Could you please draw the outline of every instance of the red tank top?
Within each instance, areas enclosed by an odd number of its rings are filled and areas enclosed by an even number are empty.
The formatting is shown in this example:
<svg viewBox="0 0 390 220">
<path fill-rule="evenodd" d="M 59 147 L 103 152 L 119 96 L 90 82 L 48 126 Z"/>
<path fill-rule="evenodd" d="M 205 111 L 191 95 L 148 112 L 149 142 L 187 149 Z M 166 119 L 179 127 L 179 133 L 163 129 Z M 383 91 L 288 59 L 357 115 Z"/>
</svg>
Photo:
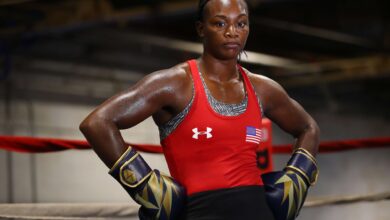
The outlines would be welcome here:
<svg viewBox="0 0 390 220">
<path fill-rule="evenodd" d="M 161 142 L 170 172 L 173 178 L 183 185 L 187 191 L 187 195 L 203 191 L 241 186 L 256 185 L 262 185 L 261 172 L 257 167 L 256 158 L 256 150 L 260 142 L 261 113 L 257 98 L 252 86 L 246 74 L 243 69 L 239 67 L 244 83 L 248 97 L 248 102 L 246 110 L 242 114 L 235 116 L 224 116 L 217 113 L 213 110 L 209 103 L 202 84 L 195 59 L 187 62 L 190 67 L 194 84 L 194 97 L 192 105 L 188 113 L 184 119 L 171 134 Z"/>
</svg>

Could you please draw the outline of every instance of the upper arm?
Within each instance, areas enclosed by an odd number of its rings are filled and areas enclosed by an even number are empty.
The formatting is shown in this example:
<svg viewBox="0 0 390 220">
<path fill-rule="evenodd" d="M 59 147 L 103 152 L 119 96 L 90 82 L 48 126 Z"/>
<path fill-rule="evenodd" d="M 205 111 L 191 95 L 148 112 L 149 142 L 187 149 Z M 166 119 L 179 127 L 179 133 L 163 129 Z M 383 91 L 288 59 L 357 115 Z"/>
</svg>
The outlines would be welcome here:
<svg viewBox="0 0 390 220">
<path fill-rule="evenodd" d="M 274 122 L 281 128 L 285 131 L 296 137 L 303 133 L 307 128 L 315 123 L 309 114 L 304 110 L 300 104 L 290 97 L 287 93 L 279 84 L 272 80 L 266 77 L 257 75 L 256 76 L 252 75 L 251 80 L 253 83 L 256 91 L 262 104 L 264 114 Z"/>
<path fill-rule="evenodd" d="M 89 117 L 93 117 L 112 122 L 120 129 L 124 129 L 129 128 L 139 123 L 149 117 L 155 114 L 163 108 L 173 106 L 177 101 L 177 91 L 185 88 L 183 77 L 186 74 L 179 71 L 185 71 L 181 69 L 170 69 L 156 72 L 148 75 L 133 86 L 126 90 L 115 95 L 107 100 L 92 112 Z"/>
<path fill-rule="evenodd" d="M 110 98 L 98 107 L 84 119 L 80 125 L 80 129 L 95 151 L 108 167 L 112 167 L 115 162 L 126 149 L 127 145 L 121 135 L 120 130 L 132 127 L 149 117 L 153 115 L 165 115 L 168 119 L 170 114 L 164 114 L 164 109 L 179 109 L 190 95 L 186 95 L 190 90 L 188 85 L 191 81 L 187 79 L 187 71 L 183 65 L 180 67 L 174 67 L 170 69 L 149 74 L 132 87 Z"/>
</svg>

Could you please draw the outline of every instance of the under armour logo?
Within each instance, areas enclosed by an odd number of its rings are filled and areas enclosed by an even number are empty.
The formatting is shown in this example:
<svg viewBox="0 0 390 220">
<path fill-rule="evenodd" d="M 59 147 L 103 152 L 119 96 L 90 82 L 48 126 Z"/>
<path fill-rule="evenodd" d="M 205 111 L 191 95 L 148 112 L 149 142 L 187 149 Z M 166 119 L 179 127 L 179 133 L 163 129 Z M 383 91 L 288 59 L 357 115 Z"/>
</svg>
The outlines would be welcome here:
<svg viewBox="0 0 390 220">
<path fill-rule="evenodd" d="M 194 134 L 193 134 L 192 138 L 197 139 L 198 139 L 199 135 L 206 135 L 206 137 L 207 139 L 212 138 L 212 133 L 211 135 L 212 128 L 207 127 L 206 130 L 207 131 L 199 131 L 198 128 L 193 128 L 192 130 Z"/>
</svg>

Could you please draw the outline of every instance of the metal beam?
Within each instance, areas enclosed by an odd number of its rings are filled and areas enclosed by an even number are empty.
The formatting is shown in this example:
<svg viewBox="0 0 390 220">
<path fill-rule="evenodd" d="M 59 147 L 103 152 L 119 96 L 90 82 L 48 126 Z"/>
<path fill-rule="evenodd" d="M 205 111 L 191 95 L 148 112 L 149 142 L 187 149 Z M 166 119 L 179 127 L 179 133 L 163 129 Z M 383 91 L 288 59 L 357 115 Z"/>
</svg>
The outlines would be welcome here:
<svg viewBox="0 0 390 220">
<path fill-rule="evenodd" d="M 94 36 L 100 36 L 102 40 L 105 39 L 104 35 L 111 39 L 117 39 L 117 41 L 110 41 L 113 42 L 136 42 L 138 43 L 156 46 L 163 48 L 194 53 L 199 55 L 203 53 L 203 45 L 200 43 L 187 41 L 164 37 L 160 37 L 151 35 L 141 34 L 135 33 L 128 31 L 112 29 L 102 29 L 92 34 Z M 252 51 L 246 51 L 247 56 L 243 55 L 241 62 L 257 65 L 285 68 L 286 66 L 290 66 L 300 64 L 301 62 L 295 60 Z"/>
<path fill-rule="evenodd" d="M 41 20 L 18 23 L 12 27 L 0 29 L 0 34 L 9 35 L 19 34 L 30 35 L 38 35 L 47 33 L 64 32 L 76 29 L 91 27 L 111 23 L 116 23 L 121 24 L 130 20 L 134 20 L 147 18 L 156 13 L 156 9 L 147 4 L 131 8 L 119 9 L 113 8 L 109 0 L 101 0 L 97 1 L 93 0 L 84 0 L 82 1 L 61 1 L 56 4 L 45 4 L 38 1 L 30 4 L 24 4 L 20 7 L 26 10 L 33 10 L 42 12 L 45 16 Z M 182 2 L 166 2 L 159 4 L 158 9 L 159 15 L 165 15 L 175 13 L 182 11 L 195 10 L 197 1 L 193 0 Z M 10 19 L 16 17 L 10 11 Z"/>
<path fill-rule="evenodd" d="M 294 32 L 297 33 L 322 39 L 333 41 L 341 43 L 353 45 L 367 48 L 371 48 L 375 47 L 375 43 L 369 40 L 348 34 L 343 33 L 331 30 L 321 28 L 313 27 L 301 24 L 274 19 L 261 17 L 253 17 L 251 21 L 257 24 L 286 31 Z"/>
<path fill-rule="evenodd" d="M 0 2 L 0 6 L 11 5 L 24 3 L 33 1 L 35 0 L 1 0 Z"/>
<path fill-rule="evenodd" d="M 146 75 L 140 73 L 125 69 L 96 66 L 82 64 L 71 62 L 60 61 L 44 59 L 17 57 L 15 60 L 14 72 L 24 73 L 28 73 L 33 77 L 39 75 L 43 76 L 60 77 L 75 80 L 97 80 L 101 82 L 108 81 L 115 81 L 122 82 L 128 84 L 132 84 L 136 82 Z"/>
<path fill-rule="evenodd" d="M 348 81 L 366 79 L 370 78 L 389 77 L 390 75 L 390 56 L 376 55 L 378 56 L 373 56 L 360 58 L 348 59 L 343 59 L 312 64 L 306 64 L 297 66 L 295 67 L 301 70 L 313 68 L 318 69 L 318 72 L 312 72 L 308 74 L 300 74 L 292 77 L 290 74 L 288 78 L 279 80 L 282 84 L 288 87 L 296 87 L 301 86 L 314 85 L 324 83 L 331 83 L 343 81 Z"/>
</svg>

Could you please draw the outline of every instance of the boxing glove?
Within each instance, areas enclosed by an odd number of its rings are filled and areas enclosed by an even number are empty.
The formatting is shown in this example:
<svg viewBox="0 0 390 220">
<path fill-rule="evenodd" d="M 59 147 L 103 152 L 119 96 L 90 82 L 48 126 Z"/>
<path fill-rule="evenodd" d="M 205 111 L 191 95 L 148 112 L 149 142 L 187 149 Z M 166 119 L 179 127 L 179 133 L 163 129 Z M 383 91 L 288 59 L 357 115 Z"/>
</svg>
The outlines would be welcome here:
<svg viewBox="0 0 390 220">
<path fill-rule="evenodd" d="M 294 152 L 283 171 L 270 172 L 262 175 L 262 177 L 266 194 L 266 200 L 273 213 L 276 220 L 292 220 L 297 217 L 306 197 L 309 187 L 316 183 L 318 176 L 318 170 L 316 160 L 308 151 L 303 148 L 297 148 Z"/>
<path fill-rule="evenodd" d="M 134 201 L 141 205 L 138 213 L 141 220 L 170 220 L 177 219 L 184 205 L 185 199 L 185 189 L 178 183 L 170 177 L 162 174 L 157 170 L 152 170 L 137 151 L 130 147 L 129 147 L 125 153 L 119 158 L 109 172 L 123 187 L 128 193 Z"/>
</svg>

